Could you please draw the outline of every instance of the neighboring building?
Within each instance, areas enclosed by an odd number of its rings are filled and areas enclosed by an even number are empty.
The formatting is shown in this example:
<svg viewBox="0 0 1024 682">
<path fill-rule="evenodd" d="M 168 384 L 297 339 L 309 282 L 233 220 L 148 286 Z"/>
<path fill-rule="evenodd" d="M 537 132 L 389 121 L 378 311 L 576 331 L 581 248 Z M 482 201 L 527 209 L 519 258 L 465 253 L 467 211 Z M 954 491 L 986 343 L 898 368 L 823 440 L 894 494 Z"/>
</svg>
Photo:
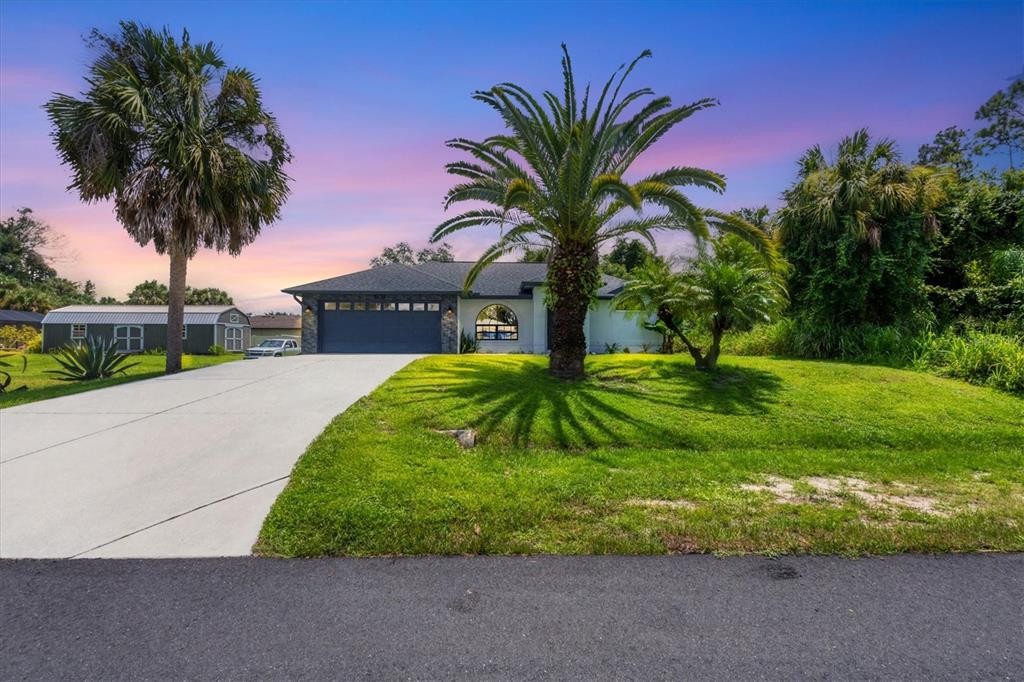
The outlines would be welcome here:
<svg viewBox="0 0 1024 682">
<path fill-rule="evenodd" d="M 458 353 L 461 333 L 477 339 L 481 352 L 546 353 L 549 349 L 549 313 L 543 297 L 548 265 L 541 263 L 492 263 L 479 275 L 469 294 L 462 294 L 463 284 L 473 262 L 431 262 L 413 265 L 394 264 L 284 289 L 302 302 L 302 349 L 304 353 Z M 596 306 L 588 314 L 585 327 L 590 352 L 603 352 L 610 343 L 635 351 L 660 345 L 660 334 L 643 328 L 640 318 L 612 308 L 611 300 L 624 284 L 619 278 L 604 275 Z"/>
<path fill-rule="evenodd" d="M 43 318 L 43 314 L 34 312 L 11 310 L 0 310 L 0 327 L 5 326 L 28 326 L 36 329 L 40 329 Z"/>
<path fill-rule="evenodd" d="M 256 345 L 266 339 L 273 339 L 278 338 L 299 340 L 301 336 L 301 315 L 273 314 L 271 315 L 253 315 L 249 317 L 252 328 L 251 344 Z"/>
<path fill-rule="evenodd" d="M 159 305 L 72 305 L 50 311 L 42 320 L 43 341 L 42 348 L 46 351 L 94 337 L 108 340 L 115 339 L 121 352 L 138 352 L 146 350 L 167 348 L 167 307 Z M 219 305 L 185 305 L 183 347 L 185 353 L 204 354 L 214 345 L 219 345 L 232 352 L 240 352 L 250 345 L 250 319 L 235 306 Z"/>
</svg>

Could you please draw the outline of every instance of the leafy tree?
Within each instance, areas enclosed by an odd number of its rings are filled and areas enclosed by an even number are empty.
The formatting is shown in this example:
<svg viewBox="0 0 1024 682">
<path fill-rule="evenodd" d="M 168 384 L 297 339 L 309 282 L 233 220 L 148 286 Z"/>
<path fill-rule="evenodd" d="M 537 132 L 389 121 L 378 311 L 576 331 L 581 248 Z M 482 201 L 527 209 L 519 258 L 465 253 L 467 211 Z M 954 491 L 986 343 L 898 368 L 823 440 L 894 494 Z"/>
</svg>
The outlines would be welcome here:
<svg viewBox="0 0 1024 682">
<path fill-rule="evenodd" d="M 654 253 L 639 240 L 633 239 L 617 239 L 610 252 L 603 257 L 601 263 L 602 272 L 625 279 L 631 272 L 645 263 Z"/>
<path fill-rule="evenodd" d="M 1024 248 L 1024 171 L 1007 171 L 998 181 L 985 175 L 948 184 L 946 199 L 939 210 L 941 229 L 926 280 L 931 301 L 940 321 L 949 322 L 958 318 L 1003 319 L 1015 300 L 1013 291 L 994 291 L 991 287 L 1008 285 L 1011 279 L 999 275 L 1000 252 Z"/>
<path fill-rule="evenodd" d="M 971 156 L 972 151 L 967 144 L 969 136 L 967 132 L 955 126 L 950 126 L 935 135 L 932 142 L 920 146 L 918 151 L 917 164 L 925 166 L 935 167 L 948 166 L 953 168 L 962 177 L 970 176 L 974 170 L 974 165 Z"/>
<path fill-rule="evenodd" d="M 936 210 L 942 199 L 943 173 L 923 167 L 910 167 L 901 162 L 893 141 L 884 139 L 874 144 L 866 130 L 861 130 L 841 141 L 835 158 L 830 162 L 818 146 L 812 148 L 800 159 L 798 179 L 784 194 L 785 204 L 778 214 L 778 234 L 783 254 L 790 265 L 789 291 L 794 311 L 820 325 L 846 327 L 865 323 L 883 325 L 913 322 L 928 310 L 923 281 L 937 227 Z"/>
<path fill-rule="evenodd" d="M 984 121 L 988 124 L 975 133 L 976 153 L 983 154 L 1005 147 L 1008 156 L 1010 169 L 1014 168 L 1014 151 L 1024 151 L 1024 79 L 1016 79 L 1005 91 L 1001 90 L 995 93 L 975 114 L 975 120 Z"/>
<path fill-rule="evenodd" d="M 469 154 L 474 160 L 448 163 L 447 172 L 465 179 L 447 192 L 445 209 L 465 201 L 488 204 L 493 208 L 473 208 L 440 223 L 430 238 L 434 243 L 461 229 L 499 225 L 503 231 L 498 241 L 485 250 L 466 278 L 467 288 L 487 265 L 503 256 L 539 246 L 551 248 L 546 293 L 553 317 L 549 371 L 554 377 L 581 379 L 587 350 L 583 324 L 600 284 L 598 248 L 603 244 L 632 234 L 653 243 L 653 233 L 662 229 L 683 230 L 706 237 L 710 223 L 741 233 L 767 251 L 772 246 L 764 234 L 734 217 L 696 207 L 678 188 L 695 186 L 723 192 L 726 180 L 715 172 L 696 168 L 674 167 L 658 171 L 630 184 L 624 179 L 635 160 L 677 124 L 717 102 L 707 98 L 676 108 L 668 97 L 658 97 L 648 88 L 623 93 L 623 85 L 640 60 L 651 56 L 648 50 L 613 74 L 593 100 L 588 87 L 579 99 L 570 57 L 563 44 L 563 94 L 546 92 L 538 98 L 517 84 L 504 83 L 474 94 L 474 98 L 496 110 L 508 130 L 479 142 L 459 137 L 448 142 L 449 147 Z M 640 213 L 645 206 L 664 210 L 656 214 Z"/>
<path fill-rule="evenodd" d="M 101 305 L 121 305 L 121 302 L 114 297 L 110 296 L 103 296 L 97 301 Z"/>
<path fill-rule="evenodd" d="M 17 210 L 17 216 L 9 216 L 0 223 L 0 274 L 12 278 L 20 284 L 29 285 L 42 283 L 49 279 L 56 277 L 57 273 L 41 250 L 52 244 L 56 238 L 49 225 L 35 218 L 31 209 L 26 207 Z"/>
<path fill-rule="evenodd" d="M 385 247 L 380 255 L 371 259 L 370 264 L 374 268 L 397 263 L 409 265 L 427 262 L 454 262 L 454 257 L 451 246 L 447 243 L 443 243 L 438 247 L 433 249 L 426 247 L 415 252 L 407 241 L 401 241 L 390 247 Z"/>
<path fill-rule="evenodd" d="M 59 93 L 45 105 L 61 160 L 72 169 L 72 186 L 86 202 L 113 198 L 116 215 L 131 237 L 143 246 L 152 242 L 158 253 L 170 255 L 166 372 L 173 373 L 181 370 L 183 310 L 188 262 L 201 246 L 237 254 L 257 237 L 262 227 L 276 221 L 289 191 L 284 166 L 292 157 L 275 119 L 263 106 L 256 78 L 244 68 L 227 68 L 213 43 L 193 43 L 187 31 L 177 40 L 166 29 L 158 32 L 131 22 L 122 22 L 116 36 L 93 31 L 91 45 L 100 50 L 86 77 L 87 88 L 81 99 Z"/>
<path fill-rule="evenodd" d="M 167 305 L 169 297 L 169 288 L 156 280 L 147 280 L 137 285 L 128 295 L 125 302 L 131 305 Z M 233 299 L 227 292 L 215 287 L 195 289 L 186 286 L 185 299 L 185 305 L 233 305 Z"/>
<path fill-rule="evenodd" d="M 233 298 L 226 291 L 213 287 L 199 289 L 187 288 L 186 294 L 185 303 L 189 305 L 233 305 Z"/>
<path fill-rule="evenodd" d="M 169 290 L 167 286 L 155 280 L 147 280 L 135 286 L 133 290 L 127 294 L 125 303 L 131 305 L 167 305 L 169 298 Z"/>
</svg>

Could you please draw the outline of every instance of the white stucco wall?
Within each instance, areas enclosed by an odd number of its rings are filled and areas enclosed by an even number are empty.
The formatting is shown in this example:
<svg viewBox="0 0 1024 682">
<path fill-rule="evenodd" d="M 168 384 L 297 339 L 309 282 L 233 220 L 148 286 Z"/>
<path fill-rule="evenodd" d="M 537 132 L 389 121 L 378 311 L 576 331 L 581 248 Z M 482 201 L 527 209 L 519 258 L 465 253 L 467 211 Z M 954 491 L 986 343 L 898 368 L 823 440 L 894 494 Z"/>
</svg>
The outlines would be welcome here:
<svg viewBox="0 0 1024 682">
<path fill-rule="evenodd" d="M 486 353 L 534 353 L 534 308 L 532 299 L 478 299 L 472 298 L 459 300 L 459 312 L 460 334 L 464 332 L 472 338 L 475 333 L 475 325 L 477 317 L 482 309 L 493 304 L 505 305 L 515 313 L 519 326 L 518 341 L 479 341 L 479 352 Z"/>
<path fill-rule="evenodd" d="M 517 341 L 480 341 L 479 353 L 532 353 L 543 354 L 547 352 L 547 310 L 545 306 L 543 289 L 539 287 L 534 290 L 532 299 L 460 299 L 458 304 L 459 332 L 474 337 L 476 319 L 483 307 L 497 303 L 509 307 L 516 314 L 519 325 L 519 337 Z M 587 315 L 585 326 L 589 353 L 604 353 L 606 344 L 617 343 L 620 350 L 628 348 L 633 352 L 641 352 L 645 343 L 653 350 L 658 350 L 662 341 L 658 333 L 640 327 L 641 317 L 629 317 L 625 312 L 612 309 L 611 301 L 601 300 Z"/>
<path fill-rule="evenodd" d="M 617 343 L 620 350 L 627 348 L 633 352 L 641 352 L 645 343 L 653 350 L 657 350 L 661 343 L 661 336 L 656 332 L 642 328 L 639 324 L 645 319 L 640 316 L 629 316 L 625 311 L 613 310 L 611 301 L 601 300 L 588 314 L 589 322 L 588 347 L 591 353 L 604 353 L 606 345 Z"/>
</svg>

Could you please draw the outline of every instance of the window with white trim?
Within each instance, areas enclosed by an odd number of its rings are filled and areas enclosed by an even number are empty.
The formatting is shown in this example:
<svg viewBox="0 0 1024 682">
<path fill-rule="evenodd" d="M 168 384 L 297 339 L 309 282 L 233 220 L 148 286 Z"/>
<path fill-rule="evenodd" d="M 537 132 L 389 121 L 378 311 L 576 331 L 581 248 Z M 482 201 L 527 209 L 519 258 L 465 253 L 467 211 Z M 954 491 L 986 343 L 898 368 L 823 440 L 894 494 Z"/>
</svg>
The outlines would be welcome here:
<svg viewBox="0 0 1024 682">
<path fill-rule="evenodd" d="M 116 341 L 116 349 L 120 352 L 130 353 L 131 352 L 140 352 L 143 348 L 143 327 L 136 325 L 126 325 L 114 327 L 114 337 Z"/>
<path fill-rule="evenodd" d="M 243 329 L 239 327 L 227 327 L 225 330 L 225 349 L 228 351 L 239 351 L 243 350 Z"/>
<path fill-rule="evenodd" d="M 239 322 L 239 315 L 236 313 L 231 313 L 229 317 L 231 323 L 235 323 Z"/>
<path fill-rule="evenodd" d="M 71 340 L 81 340 L 86 338 L 87 332 L 87 324 L 71 324 Z"/>
</svg>

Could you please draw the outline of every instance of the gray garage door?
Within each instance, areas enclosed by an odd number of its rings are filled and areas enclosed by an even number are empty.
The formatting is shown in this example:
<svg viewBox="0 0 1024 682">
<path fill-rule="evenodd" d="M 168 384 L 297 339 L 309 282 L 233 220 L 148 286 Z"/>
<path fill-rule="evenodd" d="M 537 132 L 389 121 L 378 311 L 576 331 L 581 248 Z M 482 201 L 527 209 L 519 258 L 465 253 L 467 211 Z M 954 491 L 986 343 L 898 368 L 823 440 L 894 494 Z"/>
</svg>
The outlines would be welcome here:
<svg viewBox="0 0 1024 682">
<path fill-rule="evenodd" d="M 378 305 L 379 309 L 373 309 L 372 304 L 366 304 L 363 310 L 355 309 L 355 305 L 346 310 L 321 309 L 319 337 L 320 353 L 441 353 L 441 311 L 417 310 L 388 310 L 388 304 Z M 412 307 L 407 303 L 398 306 Z"/>
</svg>

